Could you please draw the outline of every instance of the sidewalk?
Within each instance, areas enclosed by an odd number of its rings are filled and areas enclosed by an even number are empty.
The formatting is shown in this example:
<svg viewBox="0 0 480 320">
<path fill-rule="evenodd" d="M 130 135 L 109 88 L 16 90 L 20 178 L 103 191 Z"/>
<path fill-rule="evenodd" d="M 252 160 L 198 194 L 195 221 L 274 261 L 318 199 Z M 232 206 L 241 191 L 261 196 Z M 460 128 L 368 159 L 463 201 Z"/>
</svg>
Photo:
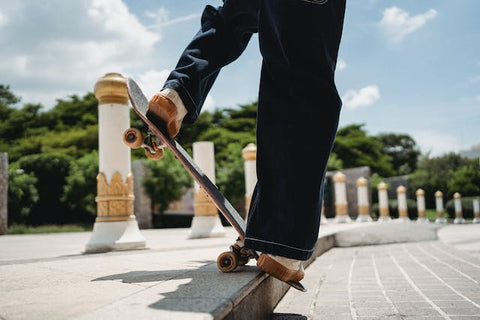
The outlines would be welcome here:
<svg viewBox="0 0 480 320">
<path fill-rule="evenodd" d="M 265 275 L 254 266 L 254 262 L 234 273 L 224 274 L 217 270 L 215 259 L 221 252 L 226 250 L 236 236 L 232 228 L 227 228 L 227 237 L 191 240 L 187 239 L 187 229 L 143 230 L 149 249 L 143 250 L 84 255 L 82 251 L 91 233 L 4 236 L 0 237 L 0 319 L 220 319 L 254 319 L 267 318 L 288 288 L 282 283 Z M 382 248 L 388 248 L 401 267 L 410 272 L 409 266 L 405 264 L 405 251 L 403 244 L 331 249 L 308 268 L 304 284 L 310 292 L 295 298 L 290 297 L 298 293 L 290 290 L 274 312 L 278 313 L 298 313 L 297 319 L 324 315 L 320 303 L 315 302 L 317 297 L 323 302 L 336 287 L 320 286 L 320 279 L 331 279 L 341 292 L 345 280 L 351 282 L 350 297 L 357 297 L 352 281 L 363 280 L 363 270 L 372 273 L 364 265 L 373 254 L 382 280 L 386 288 L 393 265 Z M 412 223 L 370 223 L 362 224 L 322 225 L 318 253 L 329 249 L 335 242 L 337 246 L 363 245 L 372 243 L 372 239 L 383 244 L 398 241 L 435 240 L 438 226 Z M 357 318 L 365 305 L 353 299 Z M 438 243 L 441 249 L 456 252 L 452 246 Z M 471 278 L 479 282 L 478 275 L 470 274 Z M 463 241 L 450 237 L 452 242 Z M 441 256 L 440 261 L 450 263 Z M 336 315 L 325 319 L 338 319 Z M 341 313 L 350 313 L 342 308 Z M 418 266 L 412 272 L 421 270 Z M 419 253 L 412 251 L 414 257 Z M 469 255 L 462 258 L 472 259 Z M 420 245 L 432 245 L 427 242 Z"/>
<path fill-rule="evenodd" d="M 306 271 L 306 285 L 310 289 L 308 293 L 303 294 L 290 290 L 275 309 L 274 320 L 295 319 L 366 319 L 480 319 L 480 225 L 452 225 L 439 230 L 439 240 L 435 241 L 343 248 L 334 248 L 317 259 Z"/>
</svg>

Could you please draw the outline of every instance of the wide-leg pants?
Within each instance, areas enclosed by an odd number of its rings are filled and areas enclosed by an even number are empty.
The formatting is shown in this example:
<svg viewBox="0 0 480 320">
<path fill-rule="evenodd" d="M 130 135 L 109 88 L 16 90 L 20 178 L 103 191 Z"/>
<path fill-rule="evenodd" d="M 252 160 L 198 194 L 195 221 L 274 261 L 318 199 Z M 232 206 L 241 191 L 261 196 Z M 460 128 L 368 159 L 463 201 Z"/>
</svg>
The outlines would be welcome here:
<svg viewBox="0 0 480 320">
<path fill-rule="evenodd" d="M 178 92 L 188 111 L 184 123 L 194 123 L 200 112 L 206 97 L 222 67 L 237 59 L 246 47 L 253 33 L 258 32 L 260 49 L 263 58 L 258 99 L 257 134 L 257 183 L 252 199 L 248 217 L 245 246 L 258 251 L 305 261 L 311 256 L 318 237 L 326 166 L 335 138 L 341 106 L 341 101 L 334 82 L 334 74 L 342 32 L 346 0 L 224 0 L 223 6 L 218 8 L 207 6 L 202 14 L 201 28 L 182 54 L 176 67 L 169 76 L 163 88 L 173 88 Z"/>
</svg>

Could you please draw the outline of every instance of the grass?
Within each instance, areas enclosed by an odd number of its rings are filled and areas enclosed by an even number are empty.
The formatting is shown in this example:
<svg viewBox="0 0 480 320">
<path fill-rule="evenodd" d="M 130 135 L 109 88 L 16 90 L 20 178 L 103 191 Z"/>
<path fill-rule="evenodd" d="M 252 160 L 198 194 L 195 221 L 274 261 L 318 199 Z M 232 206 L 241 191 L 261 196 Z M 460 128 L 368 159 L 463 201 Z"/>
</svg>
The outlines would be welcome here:
<svg viewBox="0 0 480 320">
<path fill-rule="evenodd" d="M 435 220 L 437 217 L 437 213 L 435 209 L 427 209 L 426 212 L 426 217 L 431 221 L 435 221 Z"/>
<path fill-rule="evenodd" d="M 75 224 L 59 225 L 50 225 L 32 226 L 20 224 L 14 224 L 8 227 L 8 234 L 33 234 L 54 233 L 73 232 L 77 232 L 92 231 L 92 225 L 79 225 Z"/>
</svg>

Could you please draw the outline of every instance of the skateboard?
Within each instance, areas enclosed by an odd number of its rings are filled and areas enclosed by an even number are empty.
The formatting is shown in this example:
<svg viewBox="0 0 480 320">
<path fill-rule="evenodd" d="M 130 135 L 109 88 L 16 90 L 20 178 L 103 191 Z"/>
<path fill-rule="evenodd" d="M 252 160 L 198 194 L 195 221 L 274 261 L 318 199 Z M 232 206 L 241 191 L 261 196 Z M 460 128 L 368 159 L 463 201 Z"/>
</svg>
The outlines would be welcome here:
<svg viewBox="0 0 480 320">
<path fill-rule="evenodd" d="M 221 193 L 212 181 L 204 174 L 191 157 L 175 139 L 169 138 L 165 125 L 147 117 L 148 101 L 138 85 L 133 79 L 127 77 L 127 85 L 128 95 L 135 113 L 148 125 L 148 133 L 145 137 L 137 128 L 130 128 L 125 131 L 123 138 L 125 144 L 131 148 L 144 148 L 147 158 L 154 160 L 159 160 L 163 156 L 164 148 L 170 149 L 176 158 L 201 187 L 226 219 L 238 233 L 240 240 L 244 241 L 245 237 L 246 224 L 244 220 L 231 204 Z M 220 254 L 217 259 L 217 266 L 223 272 L 232 272 L 239 266 L 247 264 L 251 258 L 258 259 L 258 253 L 253 250 L 249 250 L 233 245 L 230 250 Z M 299 290 L 305 290 L 300 283 L 287 283 Z"/>
</svg>

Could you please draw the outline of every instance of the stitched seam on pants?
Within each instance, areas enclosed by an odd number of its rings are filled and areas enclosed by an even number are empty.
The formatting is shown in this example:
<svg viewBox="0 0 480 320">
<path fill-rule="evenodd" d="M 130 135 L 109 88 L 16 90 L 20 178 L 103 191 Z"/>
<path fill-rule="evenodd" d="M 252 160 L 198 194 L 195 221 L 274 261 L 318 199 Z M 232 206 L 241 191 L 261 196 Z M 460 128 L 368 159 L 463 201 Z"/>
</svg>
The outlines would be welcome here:
<svg viewBox="0 0 480 320">
<path fill-rule="evenodd" d="M 307 252 L 311 252 L 314 250 L 307 250 L 294 247 L 278 243 L 264 240 L 257 239 L 249 237 L 245 237 L 245 239 L 256 241 L 272 244 L 278 245 L 281 246 L 293 249 Z"/>
<path fill-rule="evenodd" d="M 307 0 L 303 0 L 301 1 L 306 2 L 320 5 L 327 4 L 325 3 L 329 1 L 327 0 L 323 1 Z"/>
</svg>

